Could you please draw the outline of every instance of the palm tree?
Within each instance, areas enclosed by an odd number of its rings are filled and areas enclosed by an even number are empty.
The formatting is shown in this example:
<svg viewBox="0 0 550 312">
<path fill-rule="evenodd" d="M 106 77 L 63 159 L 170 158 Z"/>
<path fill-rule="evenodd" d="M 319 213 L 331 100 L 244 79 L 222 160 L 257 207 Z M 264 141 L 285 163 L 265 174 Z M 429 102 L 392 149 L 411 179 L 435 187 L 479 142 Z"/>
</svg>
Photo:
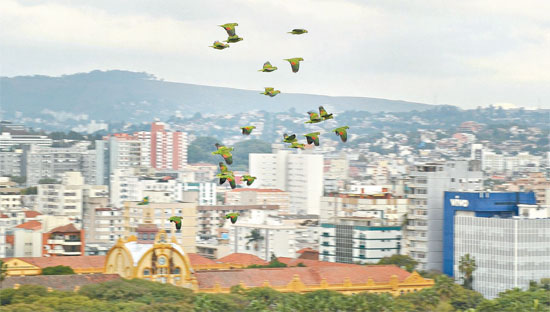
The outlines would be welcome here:
<svg viewBox="0 0 550 312">
<path fill-rule="evenodd" d="M 469 254 L 465 254 L 460 258 L 459 265 L 459 269 L 460 273 L 464 275 L 463 278 L 463 286 L 467 289 L 472 289 L 473 279 L 473 273 L 477 268 L 477 266 L 475 262 L 475 258 L 471 257 L 470 256 Z"/>
<path fill-rule="evenodd" d="M 259 242 L 265 239 L 264 238 L 260 233 L 259 229 L 253 229 L 248 236 L 245 237 L 245 239 L 248 239 L 247 244 L 246 242 L 247 245 L 252 242 L 255 242 L 254 247 L 257 252 L 258 248 L 258 242 Z"/>
</svg>

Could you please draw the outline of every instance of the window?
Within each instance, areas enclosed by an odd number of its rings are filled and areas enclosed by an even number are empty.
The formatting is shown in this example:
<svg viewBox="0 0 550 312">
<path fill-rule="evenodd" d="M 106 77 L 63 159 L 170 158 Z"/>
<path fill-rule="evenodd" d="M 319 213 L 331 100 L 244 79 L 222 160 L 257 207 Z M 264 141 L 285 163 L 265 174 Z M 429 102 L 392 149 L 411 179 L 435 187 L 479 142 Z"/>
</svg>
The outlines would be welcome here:
<svg viewBox="0 0 550 312">
<path fill-rule="evenodd" d="M 173 272 L 173 274 L 180 274 L 181 272 L 180 268 L 178 267 L 176 267 Z"/>
<path fill-rule="evenodd" d="M 150 275 L 150 270 L 148 269 L 144 269 L 143 271 L 143 275 L 146 276 Z"/>
</svg>

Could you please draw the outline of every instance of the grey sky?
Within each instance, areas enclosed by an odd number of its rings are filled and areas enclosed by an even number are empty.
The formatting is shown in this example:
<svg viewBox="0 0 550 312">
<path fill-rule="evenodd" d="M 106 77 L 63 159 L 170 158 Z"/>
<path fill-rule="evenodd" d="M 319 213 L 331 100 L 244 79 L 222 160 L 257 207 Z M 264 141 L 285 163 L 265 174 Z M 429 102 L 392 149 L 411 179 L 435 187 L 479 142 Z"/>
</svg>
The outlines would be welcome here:
<svg viewBox="0 0 550 312">
<path fill-rule="evenodd" d="M 455 1 L 409 1 L 383 0 L 377 1 L 307 0 L 283 1 L 243 0 L 209 1 L 156 0 L 30 1 L 1 0 L 0 5 L 0 75 L 5 76 L 40 74 L 57 75 L 101 69 L 122 69 L 148 72 L 169 81 L 260 90 L 265 86 L 273 86 L 285 92 L 374 97 L 453 105 L 465 108 L 501 103 L 519 106 L 550 108 L 550 1 L 467 0 Z M 237 33 L 245 40 L 221 51 L 208 48 L 214 40 L 226 40 L 225 30 L 216 26 L 227 22 L 238 22 Z M 281 59 L 299 56 L 305 59 L 298 74 L 293 74 L 288 63 Z M 256 72 L 267 59 L 280 70 L 272 73 Z M 291 28 L 307 28 L 311 33 L 299 37 L 286 34 Z"/>
</svg>

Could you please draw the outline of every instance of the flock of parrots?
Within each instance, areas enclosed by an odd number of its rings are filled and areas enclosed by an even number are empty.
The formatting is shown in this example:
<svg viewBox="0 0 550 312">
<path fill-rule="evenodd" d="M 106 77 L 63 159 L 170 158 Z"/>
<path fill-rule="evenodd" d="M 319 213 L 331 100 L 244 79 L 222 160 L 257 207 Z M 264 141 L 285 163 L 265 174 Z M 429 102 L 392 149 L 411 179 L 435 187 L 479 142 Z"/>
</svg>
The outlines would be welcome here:
<svg viewBox="0 0 550 312">
<path fill-rule="evenodd" d="M 219 162 L 220 173 L 216 175 L 221 185 L 227 181 L 230 185 L 232 189 L 236 188 L 236 180 L 233 171 L 229 171 L 226 165 L 231 165 L 233 161 L 231 152 L 234 148 L 225 146 L 215 143 L 217 150 L 211 153 L 214 155 L 221 155 L 226 163 Z M 219 41 L 215 41 L 211 47 L 218 50 L 222 50 L 230 47 L 228 43 L 235 43 L 244 40 L 236 34 L 235 28 L 239 23 L 227 23 L 219 26 L 226 30 L 228 37 L 225 44 Z M 333 114 L 328 113 L 323 106 L 319 106 L 319 114 L 314 111 L 309 111 L 309 121 L 304 122 L 311 124 L 333 119 Z M 306 145 L 297 141 L 296 134 L 289 135 L 283 134 L 283 143 L 290 143 L 290 148 L 297 148 L 304 149 Z M 312 132 L 304 135 L 308 144 L 313 144 L 319 147 L 319 140 L 320 132 Z M 284 60 L 289 62 L 293 73 L 298 73 L 300 62 L 305 60 L 300 57 L 285 59 Z M 348 126 L 343 126 L 332 130 L 343 142 L 347 142 L 347 132 Z M 276 90 L 272 87 L 265 87 L 261 94 L 272 97 L 282 92 L 280 90 Z M 257 71 L 266 72 L 272 72 L 278 69 L 268 61 L 263 64 L 263 68 Z M 181 230 L 182 221 L 182 217 L 176 216 L 169 217 L 170 222 L 174 222 L 177 230 Z M 256 126 L 246 126 L 240 128 L 243 135 L 250 135 Z M 253 182 L 257 178 L 249 175 L 243 175 L 242 179 L 249 187 Z M 229 220 L 234 224 L 237 220 L 240 213 L 229 213 L 224 217 Z M 298 35 L 308 33 L 306 29 L 293 29 L 289 34 Z M 146 197 L 137 205 L 149 205 L 149 198 Z"/>
</svg>

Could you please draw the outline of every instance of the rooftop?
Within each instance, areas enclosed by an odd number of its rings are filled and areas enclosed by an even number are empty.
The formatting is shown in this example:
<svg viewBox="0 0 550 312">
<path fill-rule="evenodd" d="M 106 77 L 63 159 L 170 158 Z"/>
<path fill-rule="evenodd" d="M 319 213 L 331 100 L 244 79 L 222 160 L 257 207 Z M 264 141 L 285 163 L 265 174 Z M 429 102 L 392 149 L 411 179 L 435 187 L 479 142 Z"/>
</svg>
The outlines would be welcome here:
<svg viewBox="0 0 550 312">
<path fill-rule="evenodd" d="M 221 258 L 220 258 L 215 261 L 219 262 L 233 264 L 235 264 L 246 265 L 246 266 L 255 264 L 256 265 L 266 265 L 269 263 L 268 262 L 256 256 L 251 254 L 241 253 L 233 253 Z"/>
<path fill-rule="evenodd" d="M 66 225 L 57 227 L 51 230 L 49 233 L 73 233 L 80 232 L 80 230 L 78 230 L 72 223 Z"/>
<path fill-rule="evenodd" d="M 24 211 L 26 219 L 27 218 L 34 218 L 38 216 L 39 215 L 43 215 L 39 212 L 35 211 Z"/>
<path fill-rule="evenodd" d="M 35 266 L 42 268 L 61 265 L 65 266 L 69 266 L 74 269 L 97 268 L 103 268 L 107 256 L 102 256 L 67 256 L 45 257 L 19 257 L 7 258 L 3 260 L 6 261 L 12 259 L 17 259 Z"/>
<path fill-rule="evenodd" d="M 20 228 L 30 230 L 41 230 L 42 228 L 42 223 L 34 220 L 33 220 L 26 222 L 16 226 L 15 228 Z"/>
</svg>

